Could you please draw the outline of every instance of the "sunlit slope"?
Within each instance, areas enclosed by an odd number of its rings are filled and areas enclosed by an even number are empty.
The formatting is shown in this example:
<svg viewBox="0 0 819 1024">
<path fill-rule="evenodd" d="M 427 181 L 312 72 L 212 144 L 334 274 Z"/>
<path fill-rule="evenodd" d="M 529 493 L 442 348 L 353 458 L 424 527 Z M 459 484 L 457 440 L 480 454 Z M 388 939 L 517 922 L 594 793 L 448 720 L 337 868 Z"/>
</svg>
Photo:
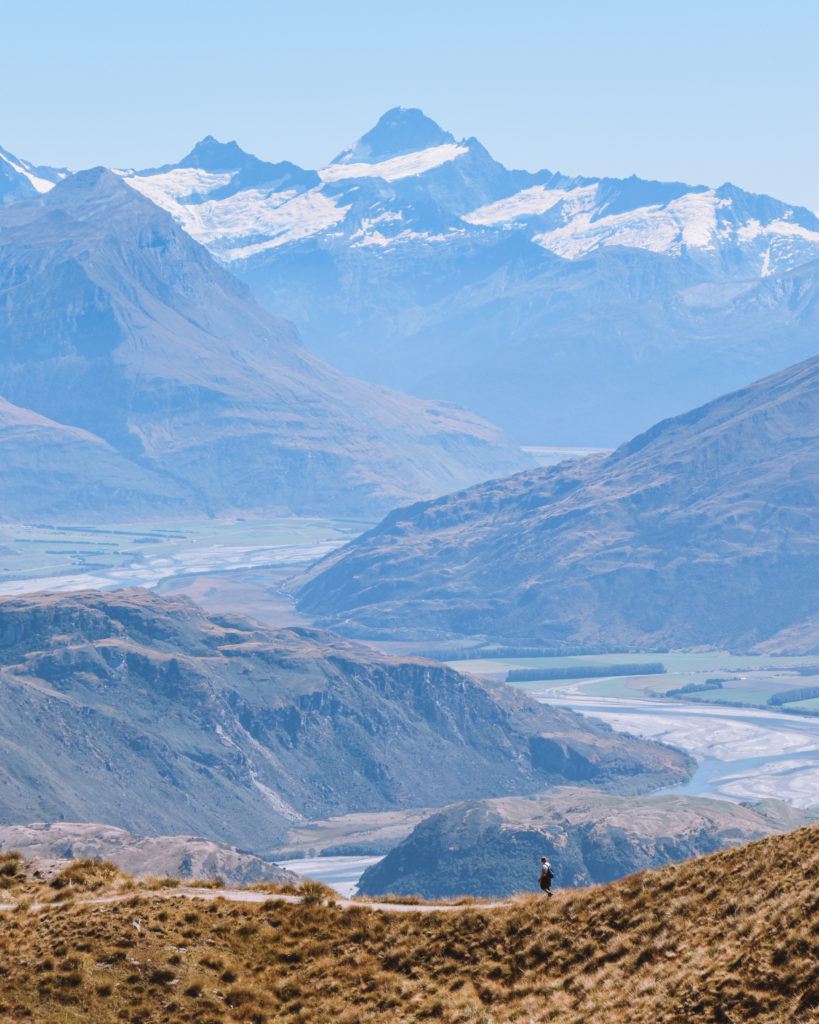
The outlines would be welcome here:
<svg viewBox="0 0 819 1024">
<path fill-rule="evenodd" d="M 495 481 L 434 501 L 396 510 L 371 531 L 323 560 L 307 574 L 299 600 L 304 610 L 347 631 L 415 636 L 483 636 L 555 649 L 661 649 L 705 644 L 745 651 L 766 640 L 766 651 L 819 652 L 815 615 L 819 602 L 819 357 L 814 357 L 676 418 L 663 421 L 607 456 L 596 456 Z"/>
<path fill-rule="evenodd" d="M 207 615 L 191 602 L 135 588 L 0 598 L 0 824 L 63 820 L 99 822 L 146 834 L 190 833 L 259 851 L 281 842 L 294 821 L 347 813 L 440 805 L 471 797 L 536 792 L 576 777 L 623 792 L 644 792 L 686 780 L 694 762 L 679 750 L 614 732 L 606 725 L 559 708 L 548 708 L 509 687 L 496 687 L 428 660 L 391 658 L 328 633 L 304 628 L 273 630 L 235 616 Z"/>
<path fill-rule="evenodd" d="M 819 827 L 809 827 L 672 867 L 640 874 L 603 887 L 546 897 L 532 896 L 504 908 L 398 914 L 310 905 L 197 903 L 181 898 L 161 900 L 136 894 L 125 903 L 83 908 L 70 900 L 102 882 L 92 866 L 75 871 L 75 889 L 49 910 L 8 913 L 0 918 L 4 969 L 0 974 L 0 1002 L 10 1018 L 25 1009 L 37 1021 L 113 1021 L 122 1019 L 164 1022 L 329 1021 L 389 1024 L 430 1019 L 452 1024 L 535 1022 L 562 1024 L 677 1024 L 681 1022 L 811 1024 L 819 1019 Z M 42 887 L 53 898 L 67 892 Z"/>
</svg>

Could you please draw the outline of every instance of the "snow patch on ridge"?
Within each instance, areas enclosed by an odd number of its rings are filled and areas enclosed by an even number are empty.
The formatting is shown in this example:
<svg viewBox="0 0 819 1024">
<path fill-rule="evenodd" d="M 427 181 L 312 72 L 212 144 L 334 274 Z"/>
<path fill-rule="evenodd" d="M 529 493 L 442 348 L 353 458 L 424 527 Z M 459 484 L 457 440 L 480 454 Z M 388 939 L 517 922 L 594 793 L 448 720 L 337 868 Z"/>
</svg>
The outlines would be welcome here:
<svg viewBox="0 0 819 1024">
<path fill-rule="evenodd" d="M 388 159 L 378 163 L 366 163 L 332 164 L 318 172 L 323 182 L 334 182 L 350 178 L 377 177 L 390 181 L 421 174 L 450 161 L 468 152 L 468 148 L 456 143 L 449 143 Z"/>
<path fill-rule="evenodd" d="M 689 193 L 663 206 L 655 205 L 592 220 L 593 211 L 580 212 L 561 227 L 535 235 L 532 240 L 563 258 L 574 259 L 584 256 L 601 246 L 614 245 L 633 247 L 659 253 L 680 254 L 684 248 L 713 249 L 719 233 L 717 219 L 717 208 L 731 204 L 729 200 L 717 198 L 714 189 L 705 192 Z"/>
<path fill-rule="evenodd" d="M 247 258 L 261 252 L 323 231 L 343 220 L 349 207 L 340 205 L 317 189 L 302 193 L 291 190 L 276 192 L 269 189 L 245 189 L 221 200 L 207 200 L 193 204 L 182 201 L 193 195 L 203 195 L 230 182 L 233 173 L 216 174 L 195 168 L 180 168 L 166 173 L 142 177 L 129 172 L 122 173 L 125 182 L 170 213 L 185 231 L 223 261 Z"/>
<path fill-rule="evenodd" d="M 569 203 L 570 207 L 565 211 L 570 217 L 584 209 L 592 209 L 597 189 L 597 185 L 585 186 L 569 190 L 551 189 L 544 185 L 538 185 L 518 192 L 514 195 L 483 206 L 466 215 L 462 219 L 471 224 L 487 226 L 510 221 L 525 217 L 537 216 L 545 213 L 561 203 Z"/>
<path fill-rule="evenodd" d="M 754 218 L 738 226 L 733 214 L 731 198 L 718 197 L 716 190 L 690 192 L 665 204 L 648 205 L 620 213 L 595 218 L 598 186 L 594 184 L 570 189 L 552 189 L 544 185 L 535 186 L 479 208 L 462 217 L 468 224 L 484 226 L 503 226 L 549 214 L 546 224 L 555 225 L 533 234 L 533 241 L 562 258 L 578 259 L 603 246 L 623 246 L 676 256 L 688 249 L 715 256 L 722 247 L 741 246 L 757 259 L 760 276 L 767 276 L 775 271 L 794 267 L 813 257 L 819 242 L 819 233 L 789 220 L 790 210 L 781 218 L 764 225 Z"/>
<path fill-rule="evenodd" d="M 4 153 L 0 152 L 0 158 L 17 172 L 27 178 L 34 188 L 41 194 L 48 192 L 53 188 L 55 183 L 37 176 L 25 166 L 16 162 L 8 157 Z M 64 178 L 64 175 L 59 176 Z"/>
<path fill-rule="evenodd" d="M 228 184 L 235 172 L 215 173 L 197 168 L 177 168 L 167 172 L 143 176 L 128 172 L 118 171 L 126 182 L 158 205 L 172 212 L 171 205 L 176 206 L 192 196 L 205 195 L 214 190 Z"/>
<path fill-rule="evenodd" d="M 335 200 L 314 189 L 304 193 L 274 193 L 266 195 L 260 192 L 244 192 L 220 202 L 208 202 L 199 207 L 200 216 L 208 222 L 196 238 L 216 252 L 218 244 L 233 241 L 245 240 L 247 244 L 235 245 L 219 249 L 219 255 L 228 261 L 247 258 L 265 250 L 307 237 L 328 229 L 344 219 L 350 206 L 337 205 Z"/>
</svg>

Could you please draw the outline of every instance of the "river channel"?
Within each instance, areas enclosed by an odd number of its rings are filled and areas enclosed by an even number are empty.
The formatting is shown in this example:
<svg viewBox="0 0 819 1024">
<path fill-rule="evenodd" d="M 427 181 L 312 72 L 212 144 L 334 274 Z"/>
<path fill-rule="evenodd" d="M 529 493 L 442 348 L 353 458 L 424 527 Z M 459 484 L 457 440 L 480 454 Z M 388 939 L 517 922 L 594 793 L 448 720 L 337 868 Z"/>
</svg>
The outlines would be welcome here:
<svg viewBox="0 0 819 1024">
<path fill-rule="evenodd" d="M 698 761 L 697 771 L 689 781 L 666 792 L 713 796 L 738 801 L 752 801 L 776 797 L 798 807 L 819 807 L 819 718 L 758 709 L 638 699 L 610 698 L 583 695 L 580 684 L 572 684 L 533 693 L 536 699 L 598 718 L 620 731 L 670 744 L 686 751 Z"/>
</svg>

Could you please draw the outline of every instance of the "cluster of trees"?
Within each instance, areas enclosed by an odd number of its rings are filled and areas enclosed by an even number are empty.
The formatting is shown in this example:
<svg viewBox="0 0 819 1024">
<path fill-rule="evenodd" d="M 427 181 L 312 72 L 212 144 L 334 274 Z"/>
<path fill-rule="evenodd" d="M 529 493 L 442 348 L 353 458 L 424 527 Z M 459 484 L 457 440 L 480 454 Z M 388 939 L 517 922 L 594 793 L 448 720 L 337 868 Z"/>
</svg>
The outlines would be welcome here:
<svg viewBox="0 0 819 1024">
<path fill-rule="evenodd" d="M 767 703 L 772 706 L 779 706 L 798 701 L 813 699 L 819 697 L 819 686 L 809 686 L 780 692 L 769 697 Z"/>
<path fill-rule="evenodd" d="M 556 668 L 509 669 L 506 678 L 507 682 L 572 679 L 632 675 L 649 675 L 662 674 L 666 672 L 664 664 L 660 662 L 651 662 L 647 663 L 595 664 L 567 666 Z"/>
</svg>

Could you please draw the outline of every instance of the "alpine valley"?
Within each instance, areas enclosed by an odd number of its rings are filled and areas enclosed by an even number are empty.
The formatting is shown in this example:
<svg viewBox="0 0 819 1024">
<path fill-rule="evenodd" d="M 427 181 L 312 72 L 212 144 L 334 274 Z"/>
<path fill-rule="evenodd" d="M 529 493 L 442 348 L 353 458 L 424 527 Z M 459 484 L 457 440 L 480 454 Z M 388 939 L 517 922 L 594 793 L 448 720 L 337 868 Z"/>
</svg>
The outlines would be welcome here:
<svg viewBox="0 0 819 1024">
<path fill-rule="evenodd" d="M 373 528 L 288 581 L 299 604 L 283 629 L 263 625 L 228 607 L 248 580 L 239 569 L 210 611 L 168 591 L 180 581 L 151 577 L 157 589 L 42 591 L 41 567 L 23 566 L 18 596 L 0 596 L 0 841 L 46 855 L 118 856 L 128 867 L 198 865 L 243 881 L 284 877 L 268 858 L 336 828 L 335 846 L 372 827 L 396 849 L 364 879 L 367 891 L 504 894 L 532 882 L 532 862 L 546 842 L 566 885 L 593 882 L 813 821 L 815 812 L 657 792 L 691 780 L 694 756 L 453 667 L 395 651 L 451 642 L 556 653 L 712 648 L 772 655 L 819 653 L 819 220 L 811 211 L 740 188 L 507 170 L 474 138 L 459 140 L 416 109 L 396 108 L 321 170 L 264 160 L 207 136 L 179 162 L 145 170 L 43 168 L 0 149 L 0 523 L 19 528 L 16 545 L 45 545 L 25 531 L 99 529 L 88 554 L 110 546 L 99 524 L 133 539 L 125 525 L 317 519 Z M 603 452 L 542 468 L 520 446 L 606 448 Z M 251 561 L 251 584 L 287 601 L 271 562 Z M 184 573 L 219 576 L 205 557 Z M 226 1019 L 255 1019 L 239 998 Z M 61 562 L 56 587 L 80 586 Z M 781 843 L 802 864 L 801 840 Z M 205 999 L 189 1019 L 211 1019 Z M 791 891 L 804 889 L 788 858 Z"/>
</svg>

